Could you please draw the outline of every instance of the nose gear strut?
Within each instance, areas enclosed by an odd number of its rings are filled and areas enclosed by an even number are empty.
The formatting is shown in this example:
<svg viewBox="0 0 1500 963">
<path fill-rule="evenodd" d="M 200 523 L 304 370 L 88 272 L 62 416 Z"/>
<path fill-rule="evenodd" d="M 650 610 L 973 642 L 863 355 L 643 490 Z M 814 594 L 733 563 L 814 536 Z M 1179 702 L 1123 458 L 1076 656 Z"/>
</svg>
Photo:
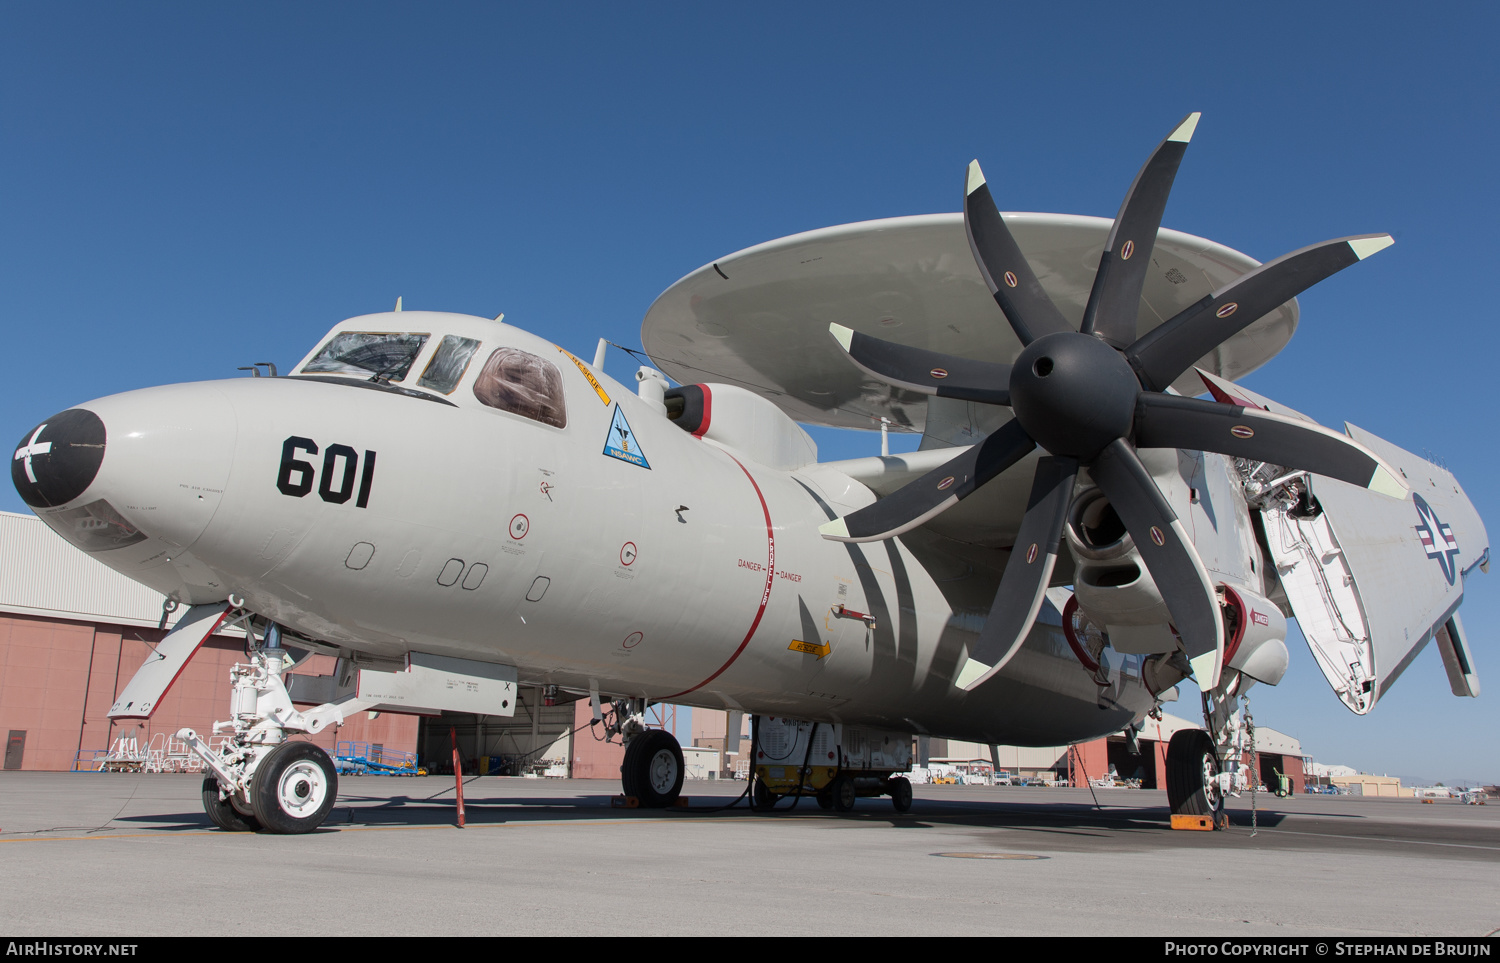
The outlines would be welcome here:
<svg viewBox="0 0 1500 963">
<path fill-rule="evenodd" d="M 265 626 L 261 644 L 252 650 L 249 663 L 236 664 L 231 671 L 231 719 L 213 724 L 214 735 L 227 734 L 217 750 L 191 728 L 180 729 L 176 735 L 202 760 L 212 776 L 205 780 L 203 791 L 205 808 L 214 824 L 223 829 L 244 831 L 260 828 L 279 834 L 307 833 L 322 825 L 337 798 L 338 780 L 335 765 L 323 749 L 308 742 L 287 742 L 288 733 L 316 734 L 331 725 L 340 725 L 348 715 L 375 704 L 352 696 L 302 712 L 294 707 L 282 676 L 294 661 L 281 643 L 281 628 L 273 622 Z M 240 608 L 227 624 L 242 624 L 253 646 L 255 637 L 251 613 Z"/>
</svg>

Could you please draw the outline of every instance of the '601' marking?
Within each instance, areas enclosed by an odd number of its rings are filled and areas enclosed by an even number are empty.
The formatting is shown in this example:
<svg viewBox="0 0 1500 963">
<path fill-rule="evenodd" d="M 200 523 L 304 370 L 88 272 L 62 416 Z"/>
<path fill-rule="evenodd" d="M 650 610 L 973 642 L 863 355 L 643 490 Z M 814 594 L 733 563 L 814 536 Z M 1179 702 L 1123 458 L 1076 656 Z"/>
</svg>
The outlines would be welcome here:
<svg viewBox="0 0 1500 963">
<path fill-rule="evenodd" d="M 377 452 L 366 450 L 363 454 L 363 471 L 359 471 L 361 457 L 351 446 L 334 443 L 326 448 L 322 462 L 319 495 L 325 502 L 344 504 L 355 495 L 355 477 L 359 475 L 358 493 L 354 504 L 359 508 L 367 507 L 370 495 Z M 319 473 L 313 462 L 297 458 L 298 453 L 315 456 L 319 453 L 319 446 L 309 438 L 294 436 L 285 439 L 277 480 L 277 489 L 287 496 L 302 497 L 311 492 Z"/>
</svg>

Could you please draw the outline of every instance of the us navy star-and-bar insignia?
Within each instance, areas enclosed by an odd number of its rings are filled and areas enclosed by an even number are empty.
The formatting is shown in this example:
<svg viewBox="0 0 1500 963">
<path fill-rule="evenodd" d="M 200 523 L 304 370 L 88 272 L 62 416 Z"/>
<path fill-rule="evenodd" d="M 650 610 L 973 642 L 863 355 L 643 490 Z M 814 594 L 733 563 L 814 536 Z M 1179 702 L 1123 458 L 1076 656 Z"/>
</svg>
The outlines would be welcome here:
<svg viewBox="0 0 1500 963">
<path fill-rule="evenodd" d="M 616 458 L 649 470 L 650 466 L 640 449 L 638 441 L 630 427 L 622 408 L 616 403 L 604 449 L 603 454 Z"/>
<path fill-rule="evenodd" d="M 1413 493 L 1413 501 L 1418 513 L 1419 521 L 1416 530 L 1427 557 L 1437 560 L 1448 584 L 1454 584 L 1456 576 L 1456 557 L 1460 549 L 1449 525 L 1440 521 L 1433 510 L 1421 496 Z"/>
</svg>

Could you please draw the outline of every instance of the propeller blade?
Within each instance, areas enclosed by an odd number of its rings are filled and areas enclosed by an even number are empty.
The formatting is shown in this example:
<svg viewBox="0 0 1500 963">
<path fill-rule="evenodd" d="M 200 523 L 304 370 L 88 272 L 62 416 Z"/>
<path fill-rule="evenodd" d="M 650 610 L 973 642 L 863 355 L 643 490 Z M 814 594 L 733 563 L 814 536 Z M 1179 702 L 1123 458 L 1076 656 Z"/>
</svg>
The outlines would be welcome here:
<svg viewBox="0 0 1500 963">
<path fill-rule="evenodd" d="M 990 434 L 983 440 L 931 471 L 871 505 L 820 526 L 819 531 L 827 539 L 845 542 L 869 542 L 893 537 L 920 525 L 944 511 L 1008 468 L 1035 448 L 1035 443 L 1013 419 Z"/>
<path fill-rule="evenodd" d="M 1086 334 L 1097 333 L 1105 342 L 1122 349 L 1135 340 L 1141 293 L 1165 207 L 1180 163 L 1200 117 L 1197 111 L 1183 119 L 1156 149 L 1140 170 L 1125 197 L 1106 242 L 1080 328 Z"/>
<path fill-rule="evenodd" d="M 1003 668 L 1017 651 L 1031 629 L 1048 588 L 1058 554 L 1061 534 L 1079 464 L 1072 458 L 1044 457 L 1038 461 L 1028 505 L 988 618 L 955 685 L 969 692 Z"/>
<path fill-rule="evenodd" d="M 1211 451 L 1323 475 L 1400 499 L 1410 490 L 1398 474 L 1377 455 L 1350 438 L 1322 426 L 1259 409 L 1147 391 L 1140 396 L 1137 406 L 1135 444 L 1144 448 L 1172 448 Z"/>
<path fill-rule="evenodd" d="M 1041 285 L 998 211 L 977 160 L 971 162 L 967 170 L 964 210 L 966 232 L 974 258 L 987 285 L 1023 346 L 1046 334 L 1073 331 L 1073 327 L 1065 320 Z"/>
<path fill-rule="evenodd" d="M 1224 640 L 1223 625 L 1215 587 L 1181 523 L 1149 473 L 1125 439 L 1115 439 L 1088 469 L 1125 525 L 1163 597 L 1178 635 L 1182 639 L 1197 684 L 1206 691 L 1217 684 L 1222 667 Z"/>
<path fill-rule="evenodd" d="M 840 324 L 829 324 L 829 331 L 859 367 L 882 381 L 928 395 L 1000 405 L 1009 405 L 1010 365 L 977 361 L 932 351 L 900 345 L 862 334 Z"/>
<path fill-rule="evenodd" d="M 1161 391 L 1224 341 L 1321 280 L 1395 243 L 1388 234 L 1371 234 L 1336 239 L 1305 247 L 1269 262 L 1188 307 L 1129 346 L 1125 353 L 1145 389 Z"/>
</svg>

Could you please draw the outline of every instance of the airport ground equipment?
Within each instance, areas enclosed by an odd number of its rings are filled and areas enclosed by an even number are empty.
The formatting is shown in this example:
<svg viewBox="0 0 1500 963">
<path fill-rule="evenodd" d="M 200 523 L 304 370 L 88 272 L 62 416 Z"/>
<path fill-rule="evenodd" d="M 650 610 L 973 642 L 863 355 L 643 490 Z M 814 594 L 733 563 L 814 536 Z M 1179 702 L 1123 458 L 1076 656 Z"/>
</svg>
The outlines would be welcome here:
<svg viewBox="0 0 1500 963">
<path fill-rule="evenodd" d="M 779 716 L 752 718 L 755 785 L 752 789 L 752 799 L 758 809 L 773 809 L 781 799 L 812 797 L 821 808 L 845 813 L 853 809 L 859 797 L 889 796 L 897 812 L 909 811 L 912 800 L 911 782 L 902 774 L 911 771 L 913 734 L 832 723 L 819 723 Z"/>
<path fill-rule="evenodd" d="M 361 741 L 337 741 L 333 757 L 338 774 L 408 776 L 425 775 L 425 770 L 418 767 L 417 753 L 399 750 L 391 750 L 379 745 Z"/>
</svg>

